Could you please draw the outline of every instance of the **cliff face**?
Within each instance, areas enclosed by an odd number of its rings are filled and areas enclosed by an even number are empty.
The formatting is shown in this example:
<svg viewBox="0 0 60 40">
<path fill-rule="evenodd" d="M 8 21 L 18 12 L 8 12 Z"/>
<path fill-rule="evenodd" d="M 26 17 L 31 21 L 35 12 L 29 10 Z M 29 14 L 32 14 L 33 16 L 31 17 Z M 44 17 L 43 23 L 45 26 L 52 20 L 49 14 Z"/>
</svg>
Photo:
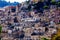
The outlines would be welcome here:
<svg viewBox="0 0 60 40">
<path fill-rule="evenodd" d="M 12 3 L 4 1 L 2 1 L 0 0 L 0 7 L 9 6 L 13 5 L 14 6 L 18 5 L 20 3 L 16 2 Z"/>
</svg>

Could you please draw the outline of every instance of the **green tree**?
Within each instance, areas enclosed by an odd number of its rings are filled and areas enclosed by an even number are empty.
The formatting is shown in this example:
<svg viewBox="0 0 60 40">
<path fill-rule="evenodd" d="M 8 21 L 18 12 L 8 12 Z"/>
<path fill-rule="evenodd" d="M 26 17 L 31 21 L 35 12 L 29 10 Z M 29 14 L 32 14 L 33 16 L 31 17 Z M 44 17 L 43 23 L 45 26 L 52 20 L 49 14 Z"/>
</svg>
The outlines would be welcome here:
<svg viewBox="0 0 60 40">
<path fill-rule="evenodd" d="M 60 7 L 60 2 L 57 2 L 57 6 Z M 60 24 L 60 23 L 59 22 L 59 24 Z"/>
<path fill-rule="evenodd" d="M 51 2 L 54 6 L 56 3 L 56 1 L 55 0 L 51 0 Z"/>
<path fill-rule="evenodd" d="M 60 2 L 58 2 L 58 5 L 60 5 Z"/>
<path fill-rule="evenodd" d="M 1 40 L 1 36 L 2 30 L 2 26 L 0 24 L 0 40 Z"/>
<path fill-rule="evenodd" d="M 2 26 L 0 24 L 0 35 L 2 31 Z"/>
<path fill-rule="evenodd" d="M 48 40 L 50 39 L 44 38 L 41 39 L 44 40 Z"/>
<path fill-rule="evenodd" d="M 47 9 L 49 7 L 46 5 L 42 8 Z"/>
</svg>

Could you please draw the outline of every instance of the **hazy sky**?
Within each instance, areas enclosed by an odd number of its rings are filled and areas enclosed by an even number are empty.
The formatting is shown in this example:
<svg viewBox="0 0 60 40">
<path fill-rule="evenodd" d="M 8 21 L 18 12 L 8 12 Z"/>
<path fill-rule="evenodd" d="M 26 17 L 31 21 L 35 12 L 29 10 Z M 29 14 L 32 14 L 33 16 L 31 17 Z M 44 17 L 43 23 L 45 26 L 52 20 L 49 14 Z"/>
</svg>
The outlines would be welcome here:
<svg viewBox="0 0 60 40">
<path fill-rule="evenodd" d="M 14 2 L 15 1 L 20 3 L 25 1 L 27 0 L 4 0 L 8 2 L 11 1 L 9 2 Z"/>
</svg>

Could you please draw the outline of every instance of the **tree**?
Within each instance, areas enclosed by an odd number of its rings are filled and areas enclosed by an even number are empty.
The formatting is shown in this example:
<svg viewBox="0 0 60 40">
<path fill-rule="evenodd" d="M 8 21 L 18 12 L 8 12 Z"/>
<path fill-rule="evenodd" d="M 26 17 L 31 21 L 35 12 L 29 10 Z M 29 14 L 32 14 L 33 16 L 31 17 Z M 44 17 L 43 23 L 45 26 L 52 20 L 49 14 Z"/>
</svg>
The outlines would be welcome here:
<svg viewBox="0 0 60 40">
<path fill-rule="evenodd" d="M 48 9 L 48 5 L 47 7 L 46 5 L 42 8 L 47 9 Z"/>
<path fill-rule="evenodd" d="M 0 35 L 1 35 L 2 31 L 2 26 L 0 24 Z M 0 40 L 1 40 L 1 36 L 0 37 Z"/>
<path fill-rule="evenodd" d="M 2 31 L 2 26 L 0 24 L 0 35 Z"/>
<path fill-rule="evenodd" d="M 41 39 L 44 40 L 48 40 L 50 39 L 44 38 Z"/>
<path fill-rule="evenodd" d="M 60 36 L 56 37 L 56 39 L 54 40 L 60 40 Z"/>
<path fill-rule="evenodd" d="M 56 1 L 55 0 L 51 0 L 51 2 L 54 6 L 56 3 Z"/>
<path fill-rule="evenodd" d="M 57 4 L 60 8 L 60 2 L 59 2 Z"/>
</svg>

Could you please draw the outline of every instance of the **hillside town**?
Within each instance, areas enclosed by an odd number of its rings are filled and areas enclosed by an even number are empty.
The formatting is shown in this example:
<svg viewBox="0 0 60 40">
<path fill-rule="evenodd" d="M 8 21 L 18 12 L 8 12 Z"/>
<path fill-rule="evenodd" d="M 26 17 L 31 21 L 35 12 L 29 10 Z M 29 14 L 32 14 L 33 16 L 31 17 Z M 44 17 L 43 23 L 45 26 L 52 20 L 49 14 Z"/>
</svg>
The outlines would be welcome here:
<svg viewBox="0 0 60 40">
<path fill-rule="evenodd" d="M 53 3 L 49 3 L 47 2 L 48 0 L 44 2 L 45 1 L 40 2 L 39 0 L 35 1 L 31 1 L 33 0 L 26 2 L 24 2 L 15 6 L 6 6 L 2 8 L 0 8 L 0 24 L 2 27 L 2 32 L 0 36 L 1 38 L 1 40 L 43 40 L 44 37 L 45 39 L 46 40 L 52 40 L 52 36 L 57 34 L 58 30 L 60 27 L 60 3 L 59 5 L 54 3 L 53 5 Z M 59 1 L 58 2 L 59 4 Z M 47 7 L 44 7 L 45 6 Z"/>
</svg>

